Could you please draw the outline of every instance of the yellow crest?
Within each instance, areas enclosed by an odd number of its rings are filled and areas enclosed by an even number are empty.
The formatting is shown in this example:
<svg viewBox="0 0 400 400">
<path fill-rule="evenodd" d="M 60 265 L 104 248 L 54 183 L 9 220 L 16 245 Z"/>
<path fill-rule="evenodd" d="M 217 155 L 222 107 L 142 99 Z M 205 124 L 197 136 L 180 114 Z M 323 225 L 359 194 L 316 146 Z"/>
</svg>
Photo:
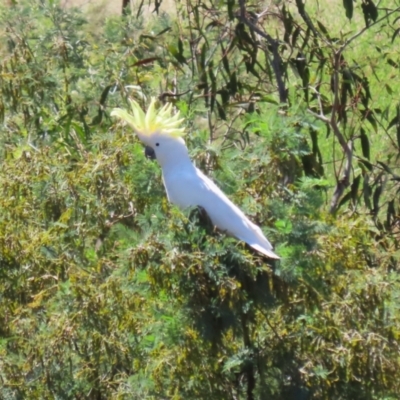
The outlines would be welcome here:
<svg viewBox="0 0 400 400">
<path fill-rule="evenodd" d="M 179 119 L 179 112 L 174 115 L 171 114 L 172 108 L 172 104 L 164 105 L 161 109 L 157 110 L 155 109 L 156 98 L 153 97 L 146 113 L 142 110 L 140 106 L 136 101 L 129 99 L 132 111 L 132 113 L 120 108 L 112 109 L 111 116 L 115 116 L 128 123 L 135 131 L 138 135 L 149 136 L 155 133 L 161 134 L 174 137 L 180 137 L 185 135 L 185 130 L 180 126 L 185 119 Z"/>
</svg>

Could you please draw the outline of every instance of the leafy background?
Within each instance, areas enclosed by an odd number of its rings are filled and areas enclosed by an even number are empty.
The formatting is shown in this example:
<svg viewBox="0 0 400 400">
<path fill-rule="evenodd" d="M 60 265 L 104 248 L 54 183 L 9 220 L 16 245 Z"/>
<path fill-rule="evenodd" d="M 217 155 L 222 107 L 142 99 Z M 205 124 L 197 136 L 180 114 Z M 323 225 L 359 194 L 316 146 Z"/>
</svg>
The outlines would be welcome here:
<svg viewBox="0 0 400 400">
<path fill-rule="evenodd" d="M 174 12 L 167 14 L 156 1 L 151 19 L 143 2 L 121 16 L 109 16 L 99 25 L 99 15 L 59 7 L 56 1 L 18 1 L 1 7 L 0 26 L 2 37 L 0 75 L 1 161 L 0 184 L 0 399 L 265 399 L 399 399 L 400 390 L 398 376 L 400 323 L 398 266 L 399 252 L 398 156 L 400 147 L 399 90 L 398 86 L 400 10 L 398 2 L 351 1 L 307 4 L 300 2 L 216 2 L 176 1 Z M 193 159 L 266 233 L 283 259 L 273 265 L 239 242 L 213 230 L 195 209 L 182 212 L 166 202 L 159 166 L 147 160 L 133 132 L 108 117 L 114 106 L 126 106 L 130 96 L 145 104 L 150 95 L 158 96 L 161 103 L 169 101 L 187 117 L 187 142 Z"/>
</svg>

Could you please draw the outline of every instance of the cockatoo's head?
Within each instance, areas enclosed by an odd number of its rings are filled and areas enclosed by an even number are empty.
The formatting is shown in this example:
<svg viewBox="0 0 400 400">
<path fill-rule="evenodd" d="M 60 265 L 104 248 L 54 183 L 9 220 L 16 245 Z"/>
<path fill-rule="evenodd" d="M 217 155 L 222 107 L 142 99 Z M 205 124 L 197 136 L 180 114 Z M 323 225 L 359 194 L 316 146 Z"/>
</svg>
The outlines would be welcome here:
<svg viewBox="0 0 400 400">
<path fill-rule="evenodd" d="M 184 128 L 180 127 L 184 119 L 179 119 L 179 112 L 172 116 L 171 111 L 172 107 L 171 103 L 156 111 L 155 105 L 156 99 L 152 98 L 150 106 L 145 114 L 138 103 L 133 100 L 129 100 L 132 109 L 132 113 L 122 109 L 116 108 L 111 112 L 111 116 L 116 116 L 129 124 L 135 131 L 142 143 L 146 145 L 146 155 L 156 159 L 162 167 L 168 165 L 168 163 L 174 163 L 181 159 L 188 159 L 188 154 L 187 149 L 184 141 L 182 137 L 185 133 Z"/>
</svg>

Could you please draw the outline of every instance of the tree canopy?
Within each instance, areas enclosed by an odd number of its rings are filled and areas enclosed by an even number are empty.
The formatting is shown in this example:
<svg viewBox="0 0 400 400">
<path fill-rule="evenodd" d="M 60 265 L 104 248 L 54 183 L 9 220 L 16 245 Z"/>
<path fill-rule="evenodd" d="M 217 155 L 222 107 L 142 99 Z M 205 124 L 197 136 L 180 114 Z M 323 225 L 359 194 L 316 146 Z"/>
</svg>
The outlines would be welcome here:
<svg viewBox="0 0 400 400">
<path fill-rule="evenodd" d="M 121 16 L 106 17 L 104 25 L 75 9 L 65 10 L 52 0 L 17 1 L 0 9 L 1 48 L 0 91 L 0 398 L 9 399 L 352 399 L 399 399 L 400 284 L 398 275 L 399 245 L 399 203 L 400 95 L 398 76 L 400 57 L 400 5 L 398 1 L 289 2 L 285 1 L 255 2 L 177 0 L 166 8 L 159 0 L 151 4 L 151 19 L 142 2 Z M 145 158 L 142 147 L 129 128 L 110 118 L 111 110 L 133 98 L 146 107 L 150 96 L 157 96 L 161 104 L 169 102 L 185 116 L 191 157 L 270 238 L 282 260 L 272 263 L 236 240 L 214 230 L 195 209 L 182 211 L 167 203 L 159 167 Z"/>
</svg>

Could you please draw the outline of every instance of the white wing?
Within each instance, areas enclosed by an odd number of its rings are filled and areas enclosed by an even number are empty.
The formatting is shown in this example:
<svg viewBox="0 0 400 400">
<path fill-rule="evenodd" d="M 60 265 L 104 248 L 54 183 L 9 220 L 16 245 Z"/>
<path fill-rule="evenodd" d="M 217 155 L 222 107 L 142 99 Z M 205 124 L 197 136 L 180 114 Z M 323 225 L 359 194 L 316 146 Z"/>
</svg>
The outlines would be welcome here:
<svg viewBox="0 0 400 400">
<path fill-rule="evenodd" d="M 231 235 L 245 242 L 258 251 L 270 258 L 280 259 L 272 250 L 272 246 L 266 238 L 260 228 L 249 220 L 241 210 L 229 200 L 225 194 L 207 177 L 199 170 L 191 164 L 190 166 L 164 174 L 163 178 L 169 201 L 177 205 L 182 208 L 186 208 L 190 206 L 200 206 L 204 208 L 211 220 L 220 230 L 225 231 Z"/>
</svg>

